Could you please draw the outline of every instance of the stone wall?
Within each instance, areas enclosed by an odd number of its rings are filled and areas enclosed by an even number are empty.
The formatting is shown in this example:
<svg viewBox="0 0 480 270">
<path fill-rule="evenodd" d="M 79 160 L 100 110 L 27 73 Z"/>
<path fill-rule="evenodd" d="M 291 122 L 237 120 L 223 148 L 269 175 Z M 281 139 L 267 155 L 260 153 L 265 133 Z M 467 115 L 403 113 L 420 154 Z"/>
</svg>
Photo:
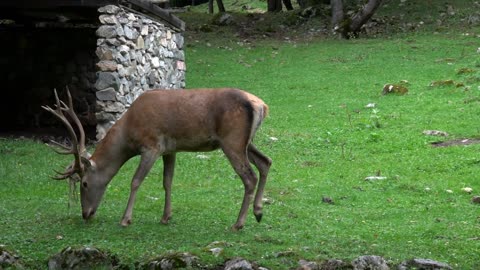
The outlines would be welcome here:
<svg viewBox="0 0 480 270">
<path fill-rule="evenodd" d="M 98 70 L 96 82 L 94 86 L 97 98 L 96 107 L 97 131 L 97 139 L 103 138 L 106 132 L 140 94 L 149 89 L 161 88 L 166 89 L 185 88 L 185 58 L 183 50 L 184 40 L 181 32 L 175 30 L 144 15 L 123 7 L 109 5 L 99 9 L 100 14 L 99 18 L 101 25 L 96 32 L 97 38 L 97 45 L 96 54 L 99 60 L 96 64 Z"/>
</svg>

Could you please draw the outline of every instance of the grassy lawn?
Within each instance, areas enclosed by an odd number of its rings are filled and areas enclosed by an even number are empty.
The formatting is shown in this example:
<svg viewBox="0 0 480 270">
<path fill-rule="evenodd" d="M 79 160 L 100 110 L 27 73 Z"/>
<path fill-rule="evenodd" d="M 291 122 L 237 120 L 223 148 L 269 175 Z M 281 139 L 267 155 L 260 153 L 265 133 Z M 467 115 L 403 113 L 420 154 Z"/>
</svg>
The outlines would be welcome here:
<svg viewBox="0 0 480 270">
<path fill-rule="evenodd" d="M 257 134 L 255 145 L 274 160 L 266 190 L 266 203 L 262 223 L 257 223 L 250 212 L 244 230 L 234 233 L 229 229 L 236 219 L 243 194 L 243 186 L 221 152 L 206 153 L 207 159 L 199 159 L 196 153 L 179 153 L 173 187 L 173 218 L 168 226 L 159 224 L 163 206 L 162 170 L 161 161 L 156 165 L 139 190 L 132 226 L 123 229 L 118 225 L 127 202 L 131 178 L 138 162 L 136 158 L 126 164 L 112 182 L 93 222 L 86 224 L 82 220 L 79 202 L 68 208 L 68 185 L 51 179 L 52 169 L 62 169 L 71 158 L 57 155 L 42 143 L 20 139 L 0 139 L 0 244 L 18 253 L 30 268 L 45 269 L 48 257 L 68 246 L 94 246 L 111 252 L 120 258 L 122 264 L 133 267 L 134 263 L 168 251 L 187 251 L 199 256 L 204 264 L 215 265 L 235 256 L 244 257 L 270 269 L 289 269 L 298 267 L 298 259 L 323 260 L 334 258 L 350 260 L 362 255 L 380 255 L 395 264 L 411 258 L 428 258 L 448 263 L 456 269 L 476 269 L 480 267 L 480 206 L 470 203 L 474 194 L 480 195 L 480 144 L 433 148 L 430 143 L 443 140 L 480 137 L 480 60 L 478 50 L 480 28 L 462 30 L 400 35 L 389 38 L 346 41 L 336 40 L 321 40 L 305 42 L 259 41 L 253 44 L 230 40 L 190 41 L 186 49 L 188 87 L 238 87 L 259 95 L 270 107 L 270 114 Z M 397 82 L 408 80 L 406 95 L 382 95 L 383 84 Z M 217 258 L 208 249 L 213 241 L 219 241 L 223 251 Z M 425 136 L 423 130 L 448 131 L 449 137 Z M 366 176 L 385 175 L 385 180 L 365 181 Z M 460 85 L 429 86 L 450 80 Z M 461 190 L 466 187 L 474 189 L 472 195 Z M 325 197 L 330 198 L 334 203 L 323 203 Z M 366 108 L 372 102 L 376 108 Z M 469 72 L 459 75 L 467 67 Z"/>
</svg>

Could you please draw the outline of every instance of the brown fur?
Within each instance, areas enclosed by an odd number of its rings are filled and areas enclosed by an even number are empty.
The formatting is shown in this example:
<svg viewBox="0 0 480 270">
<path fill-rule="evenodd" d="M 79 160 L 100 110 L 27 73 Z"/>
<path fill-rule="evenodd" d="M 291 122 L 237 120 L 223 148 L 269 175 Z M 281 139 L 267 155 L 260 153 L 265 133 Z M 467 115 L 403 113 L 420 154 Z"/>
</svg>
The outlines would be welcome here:
<svg viewBox="0 0 480 270">
<path fill-rule="evenodd" d="M 254 147 L 252 141 L 255 133 L 268 112 L 268 106 L 259 98 L 242 90 L 226 88 L 222 89 L 172 90 L 154 90 L 146 92 L 139 97 L 109 131 L 106 136 L 98 145 L 90 160 L 92 164 L 82 181 L 82 207 L 84 219 L 88 219 L 95 213 L 107 185 L 123 164 L 130 158 L 136 155 L 141 155 L 141 161 L 132 180 L 132 187 L 128 204 L 121 224 L 126 226 L 131 223 L 136 191 L 158 157 L 163 156 L 164 167 L 165 208 L 161 223 L 167 223 L 171 215 L 170 196 L 176 152 L 187 151 L 209 151 L 221 148 L 234 169 L 241 178 L 245 186 L 244 200 L 237 221 L 232 228 L 236 230 L 241 229 L 245 222 L 247 209 L 254 195 L 255 187 L 257 190 L 254 203 L 254 214 L 259 222 L 262 216 L 262 196 L 271 160 Z M 260 173 L 260 182 L 251 167 L 250 161 L 256 166 Z"/>
</svg>

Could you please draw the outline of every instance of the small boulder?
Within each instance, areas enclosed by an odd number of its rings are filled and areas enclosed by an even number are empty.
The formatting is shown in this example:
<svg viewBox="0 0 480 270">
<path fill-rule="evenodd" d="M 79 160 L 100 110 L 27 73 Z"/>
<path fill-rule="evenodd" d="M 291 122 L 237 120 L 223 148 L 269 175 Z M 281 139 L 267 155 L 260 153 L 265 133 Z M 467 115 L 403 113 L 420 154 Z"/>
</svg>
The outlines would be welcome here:
<svg viewBox="0 0 480 270">
<path fill-rule="evenodd" d="M 321 269 L 317 262 L 312 261 L 300 260 L 299 263 L 300 266 L 297 268 L 295 269 L 298 270 L 319 270 Z"/>
<path fill-rule="evenodd" d="M 150 261 L 145 264 L 140 266 L 140 269 L 157 269 L 161 270 L 184 269 L 194 269 L 198 266 L 199 262 L 198 257 L 186 252 L 171 252 L 173 253 L 168 253 L 160 256 Z"/>
<path fill-rule="evenodd" d="M 328 204 L 332 204 L 332 205 L 336 203 L 334 201 L 331 197 L 323 196 L 322 197 L 322 202 Z"/>
<path fill-rule="evenodd" d="M 219 13 L 219 15 L 215 17 L 213 23 L 217 25 L 223 26 L 232 25 L 235 23 L 234 20 L 233 16 L 227 13 Z"/>
<path fill-rule="evenodd" d="M 229 260 L 225 263 L 224 270 L 254 270 L 254 269 L 251 263 L 248 261 L 242 258 L 235 258 L 230 260 Z"/>
<path fill-rule="evenodd" d="M 399 270 L 405 270 L 422 269 L 443 270 L 449 270 L 453 269 L 452 267 L 447 264 L 429 259 L 411 259 L 413 260 L 406 261 L 400 264 L 398 267 Z"/>
<path fill-rule="evenodd" d="M 109 254 L 96 248 L 92 247 L 87 247 L 77 248 L 67 247 L 59 253 L 52 256 L 48 261 L 48 270 L 58 270 L 71 269 L 75 270 L 84 269 L 114 269 L 118 264 L 118 260 L 116 257 Z"/>
<path fill-rule="evenodd" d="M 321 270 L 330 270 L 345 269 L 349 269 L 349 267 L 347 263 L 341 260 L 337 259 L 331 259 L 322 263 L 320 267 Z"/>
<path fill-rule="evenodd" d="M 117 74 L 112 72 L 98 72 L 97 75 L 97 80 L 94 86 L 97 91 L 107 89 L 105 88 L 112 87 L 116 90 L 118 90 L 120 84 L 119 79 Z"/>
<path fill-rule="evenodd" d="M 406 86 L 399 84 L 385 84 L 382 91 L 382 95 L 392 94 L 403 95 L 407 94 L 408 93 L 408 89 Z"/>
<path fill-rule="evenodd" d="M 438 130 L 425 130 L 422 132 L 424 135 L 431 136 L 440 136 L 447 137 L 450 135 L 447 132 Z"/>
<path fill-rule="evenodd" d="M 98 12 L 100 13 L 115 14 L 116 14 L 121 10 L 120 7 L 119 7 L 115 5 L 108 5 L 106 6 L 105 6 L 98 8 Z"/>
<path fill-rule="evenodd" d="M 367 256 L 361 256 L 352 261 L 352 265 L 354 270 L 389 270 L 390 268 L 386 262 L 385 259 L 379 256 L 369 255 L 365 255 Z"/>
<path fill-rule="evenodd" d="M 24 269 L 24 268 L 18 256 L 7 250 L 4 245 L 0 245 L 0 269 Z"/>
<path fill-rule="evenodd" d="M 480 196 L 474 196 L 472 199 L 472 203 L 475 204 L 480 204 Z"/>
</svg>

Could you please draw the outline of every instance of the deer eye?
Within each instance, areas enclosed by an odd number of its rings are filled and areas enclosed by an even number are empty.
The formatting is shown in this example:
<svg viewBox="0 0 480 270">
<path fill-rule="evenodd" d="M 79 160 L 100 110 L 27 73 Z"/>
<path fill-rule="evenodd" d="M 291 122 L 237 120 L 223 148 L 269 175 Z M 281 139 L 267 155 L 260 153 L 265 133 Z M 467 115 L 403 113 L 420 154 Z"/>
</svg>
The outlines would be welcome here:
<svg viewBox="0 0 480 270">
<path fill-rule="evenodd" d="M 82 187 L 85 188 L 89 187 L 88 186 L 87 182 L 85 181 L 82 182 Z"/>
</svg>

